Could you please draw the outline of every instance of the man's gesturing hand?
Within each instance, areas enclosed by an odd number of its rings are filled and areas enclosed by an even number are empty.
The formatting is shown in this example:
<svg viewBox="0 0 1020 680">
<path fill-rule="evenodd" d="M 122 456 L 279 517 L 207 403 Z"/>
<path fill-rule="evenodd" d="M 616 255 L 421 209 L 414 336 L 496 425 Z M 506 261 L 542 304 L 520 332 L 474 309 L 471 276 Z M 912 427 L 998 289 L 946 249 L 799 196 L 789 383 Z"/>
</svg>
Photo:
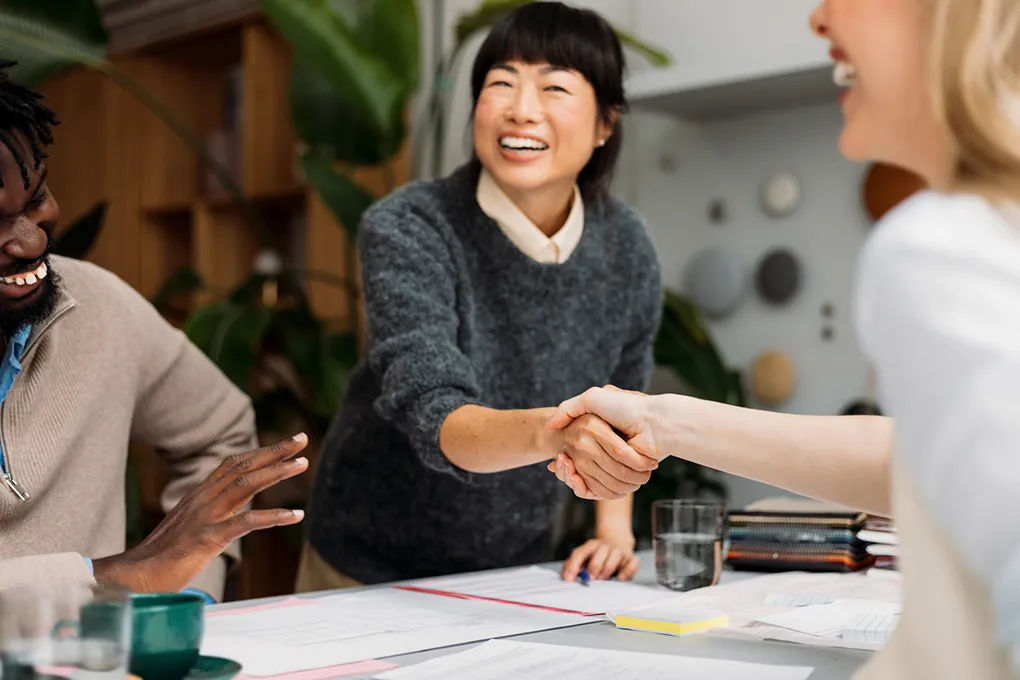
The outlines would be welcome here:
<svg viewBox="0 0 1020 680">
<path fill-rule="evenodd" d="M 96 580 L 122 584 L 136 592 L 177 592 L 183 589 L 233 542 L 253 531 L 300 522 L 304 512 L 286 509 L 254 510 L 247 508 L 258 493 L 307 469 L 308 461 L 303 457 L 293 458 L 307 446 L 307 435 L 300 434 L 283 442 L 228 458 L 200 485 L 187 494 L 147 538 L 137 546 L 123 553 L 94 561 Z"/>
</svg>

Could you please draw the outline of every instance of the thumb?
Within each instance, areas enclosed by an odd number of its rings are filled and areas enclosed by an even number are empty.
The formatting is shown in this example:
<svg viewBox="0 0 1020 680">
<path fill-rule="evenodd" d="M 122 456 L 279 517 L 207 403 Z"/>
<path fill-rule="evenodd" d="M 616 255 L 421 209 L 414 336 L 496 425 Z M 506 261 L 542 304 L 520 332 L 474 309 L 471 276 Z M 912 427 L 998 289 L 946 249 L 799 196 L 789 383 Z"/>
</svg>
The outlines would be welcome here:
<svg viewBox="0 0 1020 680">
<path fill-rule="evenodd" d="M 547 423 L 546 427 L 551 430 L 556 430 L 564 428 L 576 419 L 586 414 L 595 412 L 595 403 L 597 396 L 598 388 L 591 388 L 582 394 L 562 402 Z"/>
</svg>

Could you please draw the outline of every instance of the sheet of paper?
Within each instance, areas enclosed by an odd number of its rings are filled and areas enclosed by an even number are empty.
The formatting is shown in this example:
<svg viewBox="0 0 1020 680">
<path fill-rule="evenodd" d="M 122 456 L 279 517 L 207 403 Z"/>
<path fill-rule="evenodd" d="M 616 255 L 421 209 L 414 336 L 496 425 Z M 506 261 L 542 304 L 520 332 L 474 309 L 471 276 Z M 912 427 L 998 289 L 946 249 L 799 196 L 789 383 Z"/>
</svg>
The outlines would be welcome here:
<svg viewBox="0 0 1020 680">
<path fill-rule="evenodd" d="M 242 616 L 221 616 L 208 619 L 202 654 L 231 658 L 242 664 L 246 675 L 261 677 L 321 668 L 508 636 L 577 625 L 587 622 L 583 617 L 474 600 L 460 599 L 387 588 L 327 596 L 307 605 L 258 611 Z"/>
<path fill-rule="evenodd" d="M 332 680 L 336 678 L 375 673 L 395 668 L 396 664 L 380 661 L 372 660 L 318 669 L 283 674 L 259 679 L 260 680 Z M 255 676 L 240 674 L 235 680 L 252 680 Z"/>
<path fill-rule="evenodd" d="M 899 614 L 886 614 L 873 612 L 858 614 L 847 624 L 842 633 L 842 639 L 849 641 L 877 644 L 885 644 L 899 623 Z"/>
<path fill-rule="evenodd" d="M 902 587 L 900 581 L 872 577 L 859 573 L 848 574 L 789 572 L 751 578 L 715 587 L 691 591 L 645 608 L 705 609 L 724 612 L 729 617 L 730 627 L 713 629 L 705 634 L 782 641 L 815 646 L 874 650 L 880 647 L 872 644 L 806 634 L 786 628 L 758 622 L 759 618 L 788 611 L 795 608 L 784 602 L 816 597 L 837 600 L 859 599 L 898 603 L 902 600 Z M 655 616 L 654 612 L 648 612 L 648 616 Z"/>
<path fill-rule="evenodd" d="M 212 617 L 248 614 L 256 612 L 311 604 L 315 600 L 296 597 L 290 597 L 283 600 L 243 608 L 225 609 L 217 609 L 207 610 L 206 617 Z"/>
<path fill-rule="evenodd" d="M 811 635 L 832 638 L 841 638 L 843 631 L 853 620 L 861 615 L 893 615 L 900 614 L 900 603 L 871 600 L 843 599 L 831 603 L 798 608 L 785 612 L 758 617 L 757 622 L 779 627 Z"/>
<path fill-rule="evenodd" d="M 587 615 L 594 615 L 641 606 L 674 596 L 671 591 L 658 588 L 611 580 L 591 581 L 587 587 L 577 582 L 564 582 L 558 572 L 539 567 L 527 567 L 513 570 L 420 580 L 412 583 L 411 587 L 425 591 L 464 596 L 507 603 L 526 605 Z"/>
<path fill-rule="evenodd" d="M 639 678 L 643 680 L 762 680 L 805 680 L 813 672 L 813 668 L 773 666 L 718 660 L 632 652 L 627 652 L 510 641 L 492 641 L 463 652 L 373 676 L 378 680 L 521 680 L 618 680 L 622 678 Z"/>
</svg>

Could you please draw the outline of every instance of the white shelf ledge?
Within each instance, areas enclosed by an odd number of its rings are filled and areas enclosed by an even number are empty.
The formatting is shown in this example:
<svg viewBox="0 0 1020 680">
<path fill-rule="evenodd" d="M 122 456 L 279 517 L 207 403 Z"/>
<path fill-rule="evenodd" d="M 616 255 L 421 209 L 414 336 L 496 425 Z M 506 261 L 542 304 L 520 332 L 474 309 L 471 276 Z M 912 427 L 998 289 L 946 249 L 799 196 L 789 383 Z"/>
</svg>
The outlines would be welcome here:
<svg viewBox="0 0 1020 680">
<path fill-rule="evenodd" d="M 629 101 L 633 110 L 648 110 L 667 113 L 686 119 L 703 120 L 838 100 L 839 89 L 832 81 L 833 66 L 831 60 L 797 61 L 785 64 L 771 64 L 767 67 L 754 65 L 731 68 L 716 68 L 713 74 L 704 69 L 673 67 L 666 69 L 649 69 L 635 74 L 627 84 Z"/>
</svg>

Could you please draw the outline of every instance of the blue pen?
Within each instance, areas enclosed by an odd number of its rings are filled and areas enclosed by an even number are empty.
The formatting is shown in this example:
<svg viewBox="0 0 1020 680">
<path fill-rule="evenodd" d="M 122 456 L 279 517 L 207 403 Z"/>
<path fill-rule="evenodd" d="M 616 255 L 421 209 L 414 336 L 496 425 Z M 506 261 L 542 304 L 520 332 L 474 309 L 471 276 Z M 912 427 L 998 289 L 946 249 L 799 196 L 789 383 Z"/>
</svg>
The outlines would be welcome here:
<svg viewBox="0 0 1020 680">
<path fill-rule="evenodd" d="M 581 569 L 578 575 L 577 579 L 580 584 L 584 586 L 589 586 L 590 580 L 590 576 L 586 569 Z"/>
</svg>

